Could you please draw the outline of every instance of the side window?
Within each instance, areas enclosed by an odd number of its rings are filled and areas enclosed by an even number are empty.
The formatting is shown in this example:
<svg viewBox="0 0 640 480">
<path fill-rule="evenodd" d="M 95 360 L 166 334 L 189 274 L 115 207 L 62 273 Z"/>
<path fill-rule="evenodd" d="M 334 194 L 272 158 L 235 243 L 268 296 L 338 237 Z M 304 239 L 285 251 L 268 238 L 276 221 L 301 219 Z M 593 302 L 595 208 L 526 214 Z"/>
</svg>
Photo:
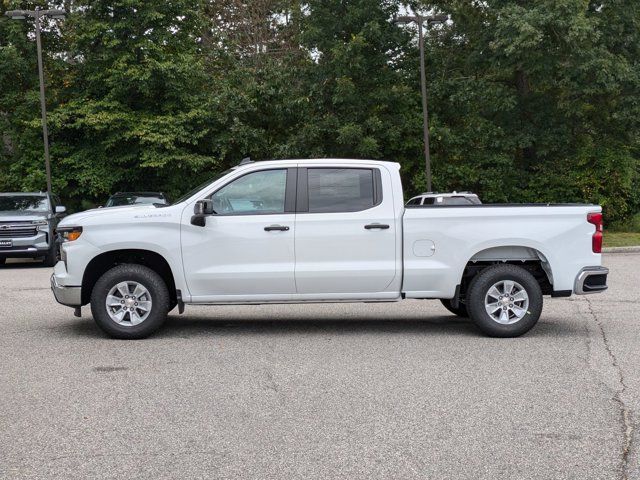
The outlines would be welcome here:
<svg viewBox="0 0 640 480">
<path fill-rule="evenodd" d="M 419 205 L 421 200 L 421 198 L 414 198 L 407 202 L 407 205 Z"/>
<path fill-rule="evenodd" d="M 286 168 L 276 170 L 267 170 L 250 173 L 239 178 L 226 185 L 213 194 L 211 198 L 214 210 L 220 215 L 249 215 L 285 213 L 285 201 L 287 172 Z"/>
<path fill-rule="evenodd" d="M 433 205 L 435 199 L 432 197 L 428 197 L 430 198 L 424 198 L 423 206 L 424 205 Z"/>
<path fill-rule="evenodd" d="M 449 205 L 470 205 L 474 203 L 469 199 L 465 197 L 461 196 L 454 196 L 445 199 L 444 204 Z"/>
<path fill-rule="evenodd" d="M 373 169 L 341 168 L 308 168 L 308 209 L 309 213 L 349 212 L 365 210 L 376 205 L 376 196 L 373 191 L 378 189 L 375 182 Z"/>
</svg>

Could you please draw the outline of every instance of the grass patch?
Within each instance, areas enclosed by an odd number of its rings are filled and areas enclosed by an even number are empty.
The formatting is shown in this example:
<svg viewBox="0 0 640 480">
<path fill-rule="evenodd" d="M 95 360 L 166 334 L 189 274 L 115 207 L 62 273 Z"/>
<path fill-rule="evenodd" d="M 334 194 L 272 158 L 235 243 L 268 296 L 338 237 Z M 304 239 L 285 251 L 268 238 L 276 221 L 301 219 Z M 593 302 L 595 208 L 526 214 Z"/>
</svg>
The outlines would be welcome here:
<svg viewBox="0 0 640 480">
<path fill-rule="evenodd" d="M 604 247 L 612 247 L 635 246 L 640 246 L 640 232 L 614 232 L 606 231 L 604 234 Z"/>
</svg>

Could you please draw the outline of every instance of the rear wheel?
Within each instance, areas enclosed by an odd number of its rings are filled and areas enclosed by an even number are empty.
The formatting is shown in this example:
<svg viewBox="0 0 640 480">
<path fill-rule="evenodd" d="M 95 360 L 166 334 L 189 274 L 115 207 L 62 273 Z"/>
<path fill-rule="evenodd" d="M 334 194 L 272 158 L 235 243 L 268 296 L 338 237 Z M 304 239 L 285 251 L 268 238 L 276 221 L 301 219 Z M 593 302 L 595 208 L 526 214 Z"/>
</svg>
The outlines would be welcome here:
<svg viewBox="0 0 640 480">
<path fill-rule="evenodd" d="M 467 293 L 467 307 L 470 317 L 482 332 L 490 336 L 499 337 L 517 337 L 529 331 L 537 322 L 541 314 L 543 302 L 542 292 L 538 283 L 531 273 L 524 269 L 515 265 L 503 264 L 489 267 L 478 274 L 473 280 Z"/>
<path fill-rule="evenodd" d="M 128 339 L 137 339 L 147 337 L 160 328 L 166 319 L 169 306 L 169 294 L 166 285 L 161 277 L 156 272 L 145 266 L 134 264 L 123 264 L 115 267 L 103 274 L 95 284 L 91 297 L 91 309 L 94 319 L 99 327 L 113 338 Z"/>
<path fill-rule="evenodd" d="M 452 313 L 460 317 L 467 318 L 469 315 L 465 304 L 458 302 L 458 307 L 453 307 L 452 300 L 448 299 L 441 299 L 440 301 L 444 307 Z"/>
</svg>

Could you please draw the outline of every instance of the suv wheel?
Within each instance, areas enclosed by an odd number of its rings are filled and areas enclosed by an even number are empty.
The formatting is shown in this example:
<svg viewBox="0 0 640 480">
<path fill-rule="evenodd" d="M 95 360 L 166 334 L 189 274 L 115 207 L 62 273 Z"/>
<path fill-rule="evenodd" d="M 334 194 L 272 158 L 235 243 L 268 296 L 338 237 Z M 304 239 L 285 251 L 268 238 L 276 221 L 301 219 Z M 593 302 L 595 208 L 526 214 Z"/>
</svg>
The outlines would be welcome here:
<svg viewBox="0 0 640 480">
<path fill-rule="evenodd" d="M 163 280 L 156 272 L 145 266 L 134 264 L 124 264 L 115 267 L 103 274 L 95 284 L 91 297 L 91 309 L 94 319 L 99 327 L 111 337 L 123 339 L 140 339 L 150 335 L 160 328 L 166 319 L 169 305 L 169 295 L 166 285 Z"/>
<path fill-rule="evenodd" d="M 467 307 L 470 317 L 482 332 L 490 336 L 499 337 L 517 337 L 527 332 L 537 323 L 542 311 L 543 299 L 540 287 L 533 275 L 523 268 L 514 265 L 502 264 L 489 267 L 482 271 L 473 279 L 467 294 Z"/>
</svg>

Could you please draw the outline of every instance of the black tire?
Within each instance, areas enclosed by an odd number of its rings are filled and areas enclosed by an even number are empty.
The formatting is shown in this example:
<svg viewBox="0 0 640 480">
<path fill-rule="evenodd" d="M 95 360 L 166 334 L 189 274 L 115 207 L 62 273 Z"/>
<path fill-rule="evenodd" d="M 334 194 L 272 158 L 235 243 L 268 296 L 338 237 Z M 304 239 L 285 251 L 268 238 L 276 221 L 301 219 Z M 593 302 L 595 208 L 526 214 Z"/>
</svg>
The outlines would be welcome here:
<svg viewBox="0 0 640 480">
<path fill-rule="evenodd" d="M 458 302 L 458 307 L 454 307 L 452 304 L 452 300 L 448 299 L 441 299 L 440 301 L 445 308 L 453 314 L 466 319 L 469 315 L 465 304 Z"/>
<path fill-rule="evenodd" d="M 47 254 L 44 258 L 43 261 L 43 265 L 46 267 L 53 267 L 56 265 L 57 261 L 57 251 L 55 243 L 53 243 Z"/>
<path fill-rule="evenodd" d="M 169 304 L 169 295 L 167 287 L 164 281 L 156 272 L 145 266 L 134 264 L 122 264 L 109 270 L 100 277 L 94 286 L 91 296 L 91 309 L 93 317 L 99 327 L 111 337 L 121 339 L 139 339 L 147 337 L 160 328 L 166 320 Z M 142 322 L 136 325 L 121 325 L 112 320 L 107 310 L 106 303 L 107 296 L 112 288 L 119 283 L 125 281 L 136 282 L 147 288 L 152 300 L 150 313 Z"/>
<path fill-rule="evenodd" d="M 531 273 L 520 267 L 508 264 L 502 264 L 489 267 L 480 272 L 473 280 L 468 290 L 466 304 L 470 317 L 484 334 L 494 337 L 517 337 L 529 331 L 537 322 L 542 312 L 543 300 L 541 289 L 538 283 Z M 528 306 L 524 315 L 521 319 L 509 324 L 500 323 L 489 314 L 485 307 L 485 299 L 492 286 L 501 281 L 514 281 L 521 285 L 528 297 Z M 506 315 L 511 315 L 508 310 Z"/>
<path fill-rule="evenodd" d="M 0 257 L 0 266 L 3 266 L 6 262 L 7 258 L 5 257 Z"/>
</svg>

